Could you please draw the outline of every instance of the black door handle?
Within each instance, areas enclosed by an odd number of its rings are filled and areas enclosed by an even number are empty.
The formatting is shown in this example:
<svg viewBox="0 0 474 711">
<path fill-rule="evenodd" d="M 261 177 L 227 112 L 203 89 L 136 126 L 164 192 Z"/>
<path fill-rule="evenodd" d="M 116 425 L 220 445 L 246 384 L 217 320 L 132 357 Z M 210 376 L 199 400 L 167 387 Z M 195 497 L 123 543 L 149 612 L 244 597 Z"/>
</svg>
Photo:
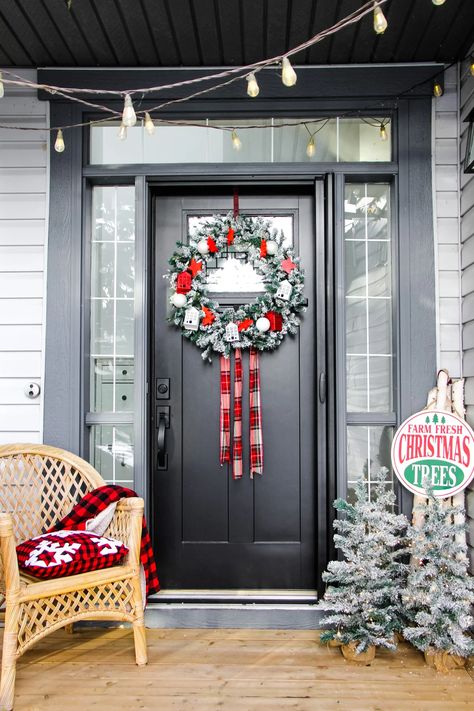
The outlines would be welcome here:
<svg viewBox="0 0 474 711">
<path fill-rule="evenodd" d="M 321 404 L 325 403 L 326 399 L 326 374 L 325 372 L 321 372 L 319 378 L 319 399 Z"/>
<path fill-rule="evenodd" d="M 167 469 L 168 460 L 168 456 L 166 450 L 166 437 L 167 419 L 165 413 L 161 411 L 159 418 L 157 441 L 157 467 L 159 470 L 163 470 Z"/>
</svg>

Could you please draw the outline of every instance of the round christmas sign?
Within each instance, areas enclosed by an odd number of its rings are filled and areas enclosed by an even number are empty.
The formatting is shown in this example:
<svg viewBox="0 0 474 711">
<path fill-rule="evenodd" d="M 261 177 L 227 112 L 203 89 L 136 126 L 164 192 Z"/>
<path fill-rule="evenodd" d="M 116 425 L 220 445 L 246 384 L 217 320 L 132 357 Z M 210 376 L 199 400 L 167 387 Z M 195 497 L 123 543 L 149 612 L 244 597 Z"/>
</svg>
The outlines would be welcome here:
<svg viewBox="0 0 474 711">
<path fill-rule="evenodd" d="M 426 495 L 425 482 L 430 482 L 435 496 L 445 498 L 458 493 L 468 486 L 474 475 L 474 433 L 466 421 L 451 413 L 434 410 L 426 410 L 417 413 L 408 418 L 396 432 L 392 446 L 392 461 L 395 473 L 403 485 L 415 494 Z"/>
</svg>

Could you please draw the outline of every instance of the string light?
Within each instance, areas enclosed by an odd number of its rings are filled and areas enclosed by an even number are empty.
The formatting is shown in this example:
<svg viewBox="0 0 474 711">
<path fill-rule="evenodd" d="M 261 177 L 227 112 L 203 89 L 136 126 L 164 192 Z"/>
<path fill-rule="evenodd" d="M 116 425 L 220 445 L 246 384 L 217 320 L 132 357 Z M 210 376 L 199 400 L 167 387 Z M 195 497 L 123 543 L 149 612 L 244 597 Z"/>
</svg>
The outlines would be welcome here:
<svg viewBox="0 0 474 711">
<path fill-rule="evenodd" d="M 380 129 L 379 134 L 380 132 L 380 138 L 382 141 L 386 141 L 388 136 L 387 137 L 387 132 L 385 124 L 382 122 L 380 125 Z"/>
<path fill-rule="evenodd" d="M 471 56 L 470 61 L 469 59 L 470 68 L 469 66 L 471 76 L 474 76 L 474 56 Z"/>
<path fill-rule="evenodd" d="M 232 145 L 235 151 L 241 151 L 242 143 L 235 129 L 234 128 L 231 135 Z"/>
<path fill-rule="evenodd" d="M 250 73 L 246 78 L 247 82 L 248 82 L 247 87 L 247 93 L 250 97 L 254 98 L 258 96 L 260 90 L 254 73 Z"/>
<path fill-rule="evenodd" d="M 377 34 L 383 34 L 387 28 L 388 23 L 384 14 L 381 8 L 374 3 L 374 14 L 373 23 L 374 29 Z"/>
<path fill-rule="evenodd" d="M 0 98 L 3 98 L 4 96 L 4 91 L 3 76 L 1 71 L 0 74 Z"/>
<path fill-rule="evenodd" d="M 315 155 L 315 151 L 316 149 L 314 136 L 310 136 L 306 149 L 306 153 L 309 158 L 311 158 Z"/>
<path fill-rule="evenodd" d="M 295 85 L 297 81 L 297 76 L 295 70 L 294 70 L 288 57 L 283 57 L 282 62 L 282 81 L 285 86 L 290 87 Z"/>
<path fill-rule="evenodd" d="M 65 144 L 63 136 L 63 132 L 60 128 L 57 133 L 57 136 L 55 141 L 54 148 L 56 152 L 61 153 L 65 150 Z"/>
<path fill-rule="evenodd" d="M 127 138 L 127 126 L 123 123 L 122 123 L 118 132 L 118 135 L 119 139 L 123 141 L 124 140 Z"/>
<path fill-rule="evenodd" d="M 446 0 L 432 0 L 432 3 L 436 6 L 440 6 L 444 4 Z"/>
<path fill-rule="evenodd" d="M 124 100 L 124 106 L 122 116 L 122 122 L 125 127 L 133 127 L 136 123 L 137 119 L 132 100 L 130 95 L 126 93 Z"/>
<path fill-rule="evenodd" d="M 441 85 L 438 81 L 435 81 L 434 85 L 433 86 L 433 93 L 436 98 L 440 98 L 443 94 L 443 89 Z"/>
<path fill-rule="evenodd" d="M 145 121 L 144 126 L 147 133 L 151 136 L 155 133 L 155 126 L 151 117 L 149 113 L 145 111 Z"/>
</svg>

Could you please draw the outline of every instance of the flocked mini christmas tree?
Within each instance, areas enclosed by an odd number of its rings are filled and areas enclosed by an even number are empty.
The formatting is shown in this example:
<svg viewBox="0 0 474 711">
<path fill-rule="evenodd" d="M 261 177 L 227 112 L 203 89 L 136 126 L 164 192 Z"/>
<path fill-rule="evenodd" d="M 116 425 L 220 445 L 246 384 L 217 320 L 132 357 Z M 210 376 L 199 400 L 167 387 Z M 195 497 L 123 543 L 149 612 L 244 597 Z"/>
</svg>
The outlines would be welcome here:
<svg viewBox="0 0 474 711">
<path fill-rule="evenodd" d="M 403 631 L 403 636 L 421 651 L 438 650 L 463 657 L 474 654 L 474 640 L 467 633 L 473 621 L 469 610 L 474 603 L 474 579 L 468 575 L 467 545 L 465 539 L 465 524 L 457 521 L 465 521 L 463 507 L 443 504 L 442 500 L 434 497 L 429 485 L 425 485 L 428 492 L 428 501 L 417 508 L 422 515 L 419 525 L 412 527 L 412 564 L 402 600 L 408 622 Z"/>
<path fill-rule="evenodd" d="M 318 606 L 328 613 L 322 621 L 322 625 L 331 625 L 331 629 L 325 630 L 321 636 L 321 642 L 338 641 L 342 644 L 357 643 L 357 653 L 364 652 L 373 645 L 395 649 L 394 633 L 400 629 L 400 598 L 406 580 L 407 566 L 402 560 L 406 551 L 403 545 L 408 522 L 405 516 L 394 513 L 395 496 L 387 481 L 387 469 L 382 469 L 378 483 L 372 485 L 374 497 L 369 499 L 367 483 L 361 479 L 355 489 L 356 500 L 354 504 L 341 499 L 335 500 L 334 507 L 343 516 L 334 522 L 334 543 L 344 556 L 344 560 L 331 561 L 322 578 L 328 585 L 323 599 Z"/>
</svg>

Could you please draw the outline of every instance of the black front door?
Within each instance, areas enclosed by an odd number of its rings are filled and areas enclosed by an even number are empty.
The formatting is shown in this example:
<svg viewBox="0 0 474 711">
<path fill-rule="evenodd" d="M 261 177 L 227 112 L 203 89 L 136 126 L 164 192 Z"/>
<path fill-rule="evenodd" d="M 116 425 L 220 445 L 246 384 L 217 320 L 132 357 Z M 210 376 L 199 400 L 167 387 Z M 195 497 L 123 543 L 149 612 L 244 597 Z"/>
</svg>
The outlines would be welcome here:
<svg viewBox="0 0 474 711">
<path fill-rule="evenodd" d="M 243 436 L 244 452 L 244 478 L 234 482 L 230 470 L 219 465 L 219 361 L 203 362 L 200 351 L 166 321 L 169 294 L 167 281 L 162 278 L 177 240 L 187 241 L 188 231 L 200 217 L 229 211 L 232 204 L 231 188 L 222 193 L 184 192 L 155 196 L 153 360 L 152 417 L 152 478 L 154 543 L 163 589 L 316 589 L 316 473 L 317 467 L 315 403 L 315 320 L 325 318 L 314 308 L 316 240 L 324 238 L 316 233 L 314 195 L 283 192 L 240 193 L 241 213 L 269 216 L 293 243 L 305 269 L 308 310 L 303 316 L 299 334 L 295 337 L 288 336 L 278 350 L 260 356 L 265 468 L 263 477 L 250 481 L 248 471 L 248 353 L 243 356 L 244 388 Z M 166 430 L 166 462 L 157 465 L 157 448 L 159 411 L 169 407 L 169 426 Z M 228 297 L 238 303 L 240 297 L 229 288 Z"/>
</svg>

